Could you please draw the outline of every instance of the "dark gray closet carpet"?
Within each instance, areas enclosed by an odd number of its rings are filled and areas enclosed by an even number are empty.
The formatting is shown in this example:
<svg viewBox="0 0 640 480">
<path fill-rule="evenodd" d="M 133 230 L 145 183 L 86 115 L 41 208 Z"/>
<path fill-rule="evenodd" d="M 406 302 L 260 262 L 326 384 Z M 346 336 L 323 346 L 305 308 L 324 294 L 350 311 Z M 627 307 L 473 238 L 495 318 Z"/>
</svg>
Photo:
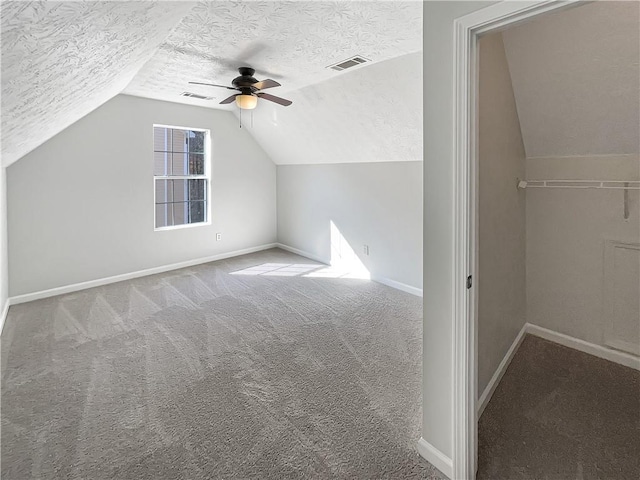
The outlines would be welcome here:
<svg viewBox="0 0 640 480">
<path fill-rule="evenodd" d="M 479 422 L 479 462 L 478 479 L 504 480 L 534 479 L 565 480 L 607 479 L 612 480 L 638 480 L 640 476 L 640 372 L 533 336 L 526 336 Z"/>
<path fill-rule="evenodd" d="M 305 276 L 320 266 L 307 259 L 276 249 L 11 307 L 2 337 L 2 465 L 2 479 L 63 479 L 358 478 L 441 478 L 440 472 L 419 457 L 415 449 L 421 421 L 421 299 L 371 281 Z M 232 273 L 255 265 L 259 268 L 237 274 Z"/>
</svg>

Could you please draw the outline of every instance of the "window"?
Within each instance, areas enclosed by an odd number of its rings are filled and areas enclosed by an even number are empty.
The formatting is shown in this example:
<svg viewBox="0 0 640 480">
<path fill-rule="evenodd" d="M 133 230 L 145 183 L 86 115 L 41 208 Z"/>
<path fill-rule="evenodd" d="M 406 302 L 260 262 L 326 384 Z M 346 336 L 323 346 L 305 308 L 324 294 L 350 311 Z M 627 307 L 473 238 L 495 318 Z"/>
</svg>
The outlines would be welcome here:
<svg viewBox="0 0 640 480">
<path fill-rule="evenodd" d="M 210 179 L 209 156 L 209 130 L 203 130 L 154 125 L 154 177 L 155 199 L 155 229 L 162 229 L 209 222 L 208 205 Z"/>
</svg>

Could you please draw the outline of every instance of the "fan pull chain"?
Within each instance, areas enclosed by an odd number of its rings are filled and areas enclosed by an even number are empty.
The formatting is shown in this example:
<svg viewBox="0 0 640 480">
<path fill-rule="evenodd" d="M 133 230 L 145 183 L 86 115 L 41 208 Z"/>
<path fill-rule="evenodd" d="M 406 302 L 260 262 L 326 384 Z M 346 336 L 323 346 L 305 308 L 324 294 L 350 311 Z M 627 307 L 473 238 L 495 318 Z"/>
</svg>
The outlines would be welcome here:
<svg viewBox="0 0 640 480">
<path fill-rule="evenodd" d="M 242 128 L 242 109 L 240 109 L 240 128 Z"/>
</svg>

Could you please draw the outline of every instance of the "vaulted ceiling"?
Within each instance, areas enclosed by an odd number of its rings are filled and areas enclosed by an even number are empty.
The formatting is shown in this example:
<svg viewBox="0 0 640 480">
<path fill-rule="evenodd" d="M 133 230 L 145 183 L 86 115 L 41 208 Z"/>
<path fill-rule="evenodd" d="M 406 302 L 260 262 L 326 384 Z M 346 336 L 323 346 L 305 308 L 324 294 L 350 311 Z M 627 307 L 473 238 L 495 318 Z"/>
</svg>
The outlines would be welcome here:
<svg viewBox="0 0 640 480">
<path fill-rule="evenodd" d="M 639 152 L 640 130 L 640 3 L 636 1 L 605 1 L 590 3 L 539 18 L 502 32 L 527 157 L 632 154 Z"/>
<path fill-rule="evenodd" d="M 250 2 L 203 2 L 196 5 L 182 20 L 126 89 L 123 93 L 171 101 L 181 101 L 179 94 L 185 90 L 213 97 L 213 101 L 188 100 L 186 103 L 222 108 L 218 103 L 232 93 L 224 89 L 190 85 L 189 80 L 227 85 L 238 75 L 237 68 L 248 64 L 256 70 L 255 77 L 259 79 L 270 77 L 284 85 L 273 91 L 275 95 L 340 76 L 340 72 L 325 67 L 356 55 L 378 62 L 422 49 L 422 10 L 420 2 L 284 1 Z"/>
<path fill-rule="evenodd" d="M 217 104 L 230 94 L 228 90 L 188 85 L 190 80 L 227 84 L 237 75 L 236 68 L 248 64 L 256 69 L 256 78 L 272 77 L 284 85 L 273 94 L 283 94 L 352 72 L 337 72 L 325 67 L 359 54 L 376 63 L 422 49 L 422 3 L 417 1 L 365 2 L 294 1 L 110 2 L 10 2 L 2 2 L 2 164 L 8 165 L 119 93 L 216 108 L 234 109 Z M 179 95 L 186 91 L 204 94 L 214 99 L 209 101 L 190 99 Z M 355 69 L 366 69 L 366 64 Z"/>
<path fill-rule="evenodd" d="M 2 52 L 1 63 L 2 85 L 1 107 L 2 115 L 2 163 L 7 166 L 122 91 L 152 55 L 177 23 L 193 6 L 185 3 L 169 2 L 16 2 L 1 3 Z"/>
<path fill-rule="evenodd" d="M 4 1 L 0 4 L 2 35 L 2 163 L 7 166 L 117 94 L 122 93 L 213 108 L 227 108 L 238 114 L 236 107 L 217 104 L 230 94 L 229 90 L 190 85 L 189 80 L 228 84 L 239 66 L 248 64 L 256 69 L 256 78 L 273 78 L 284 85 L 271 92 L 292 99 L 295 105 L 285 108 L 261 101 L 252 116 L 245 114 L 242 121 L 276 163 L 309 163 L 420 160 L 422 142 L 422 63 L 422 3 L 418 1 L 318 1 L 84 2 Z M 594 2 L 543 17 L 505 31 L 503 35 L 527 156 L 542 156 L 638 153 L 639 102 L 640 8 L 639 2 Z M 340 73 L 325 67 L 357 54 L 372 61 Z M 212 97 L 209 102 L 180 96 L 186 90 Z"/>
<path fill-rule="evenodd" d="M 416 161 L 421 161 L 423 156 L 422 132 L 422 52 L 417 52 L 388 60 L 315 84 L 288 93 L 296 108 L 284 108 L 270 102 L 260 102 L 255 110 L 242 116 L 242 123 L 270 156 L 276 164 L 299 164 Z"/>
</svg>

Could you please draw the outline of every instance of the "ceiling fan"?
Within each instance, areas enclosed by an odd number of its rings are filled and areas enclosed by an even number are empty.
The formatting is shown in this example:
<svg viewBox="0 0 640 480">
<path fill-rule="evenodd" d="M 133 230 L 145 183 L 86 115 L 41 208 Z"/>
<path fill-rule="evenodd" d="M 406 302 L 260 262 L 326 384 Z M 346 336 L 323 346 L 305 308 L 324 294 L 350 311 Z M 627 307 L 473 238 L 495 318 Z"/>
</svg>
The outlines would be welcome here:
<svg viewBox="0 0 640 480">
<path fill-rule="evenodd" d="M 262 90 L 280 86 L 282 84 L 270 79 L 259 81 L 253 77 L 255 70 L 249 67 L 241 67 L 237 69 L 241 75 L 233 79 L 232 84 L 234 86 L 229 86 L 198 82 L 189 82 L 190 84 L 210 86 L 224 88 L 231 90 L 235 90 L 241 92 L 231 96 L 220 102 L 220 104 L 228 104 L 235 101 L 239 108 L 244 109 L 253 109 L 257 106 L 258 97 L 285 106 L 292 105 L 291 101 L 267 93 L 263 93 Z"/>
</svg>

